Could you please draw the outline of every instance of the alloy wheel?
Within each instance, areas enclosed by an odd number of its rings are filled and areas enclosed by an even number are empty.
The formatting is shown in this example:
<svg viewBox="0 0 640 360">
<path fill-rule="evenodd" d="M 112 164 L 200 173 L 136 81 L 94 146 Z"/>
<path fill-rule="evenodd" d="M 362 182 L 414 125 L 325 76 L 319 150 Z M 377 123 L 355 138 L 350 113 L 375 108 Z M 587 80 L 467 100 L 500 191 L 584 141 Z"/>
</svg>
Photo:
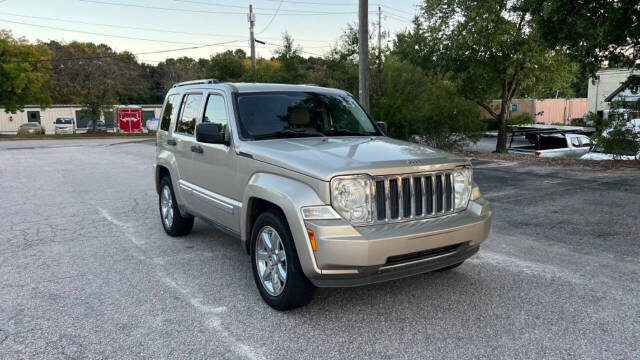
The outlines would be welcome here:
<svg viewBox="0 0 640 360">
<path fill-rule="evenodd" d="M 287 276 L 287 262 L 286 255 L 282 240 L 277 231 L 272 226 L 265 226 L 259 232 L 256 240 L 255 257 L 257 270 L 263 287 L 271 296 L 277 296 L 281 294 L 286 284 Z"/>
</svg>

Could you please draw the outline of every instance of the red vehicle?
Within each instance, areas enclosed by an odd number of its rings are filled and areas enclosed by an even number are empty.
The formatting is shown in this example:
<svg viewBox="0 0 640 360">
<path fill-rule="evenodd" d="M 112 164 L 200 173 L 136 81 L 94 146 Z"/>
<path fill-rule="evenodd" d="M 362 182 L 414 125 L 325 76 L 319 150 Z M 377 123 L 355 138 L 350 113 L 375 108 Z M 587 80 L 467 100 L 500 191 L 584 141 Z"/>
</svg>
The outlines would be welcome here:
<svg viewBox="0 0 640 360">
<path fill-rule="evenodd" d="M 142 109 L 140 106 L 128 105 L 118 105 L 114 107 L 113 115 L 114 113 L 114 121 L 117 132 L 133 133 L 138 132 L 142 132 L 142 126 L 143 128 L 142 119 Z"/>
</svg>

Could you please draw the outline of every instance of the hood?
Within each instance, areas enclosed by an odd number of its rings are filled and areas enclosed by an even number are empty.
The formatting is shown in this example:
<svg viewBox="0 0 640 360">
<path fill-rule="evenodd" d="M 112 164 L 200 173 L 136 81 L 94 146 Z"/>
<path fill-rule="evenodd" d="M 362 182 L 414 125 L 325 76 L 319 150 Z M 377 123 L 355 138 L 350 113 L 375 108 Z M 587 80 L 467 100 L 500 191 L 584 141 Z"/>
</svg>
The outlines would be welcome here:
<svg viewBox="0 0 640 360">
<path fill-rule="evenodd" d="M 422 145 L 385 137 L 325 137 L 321 138 L 303 138 L 250 141 L 243 143 L 240 151 L 252 155 L 254 159 L 268 163 L 326 181 L 337 175 L 354 174 L 366 174 L 375 175 L 398 174 L 447 169 L 459 164 L 469 164 L 466 159 Z"/>
</svg>

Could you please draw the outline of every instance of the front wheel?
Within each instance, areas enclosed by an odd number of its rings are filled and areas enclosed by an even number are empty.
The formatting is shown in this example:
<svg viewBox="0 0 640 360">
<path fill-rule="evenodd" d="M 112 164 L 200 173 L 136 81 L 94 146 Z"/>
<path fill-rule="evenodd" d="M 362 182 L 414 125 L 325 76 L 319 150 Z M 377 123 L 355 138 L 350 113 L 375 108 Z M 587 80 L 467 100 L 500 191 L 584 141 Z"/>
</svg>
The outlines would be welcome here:
<svg viewBox="0 0 640 360">
<path fill-rule="evenodd" d="M 262 297 L 267 304 L 276 310 L 287 310 L 306 305 L 311 300 L 315 288 L 306 277 L 302 271 L 291 234 L 285 218 L 279 211 L 268 211 L 258 216 L 252 228 L 251 251 L 253 273 L 255 282 Z"/>
</svg>

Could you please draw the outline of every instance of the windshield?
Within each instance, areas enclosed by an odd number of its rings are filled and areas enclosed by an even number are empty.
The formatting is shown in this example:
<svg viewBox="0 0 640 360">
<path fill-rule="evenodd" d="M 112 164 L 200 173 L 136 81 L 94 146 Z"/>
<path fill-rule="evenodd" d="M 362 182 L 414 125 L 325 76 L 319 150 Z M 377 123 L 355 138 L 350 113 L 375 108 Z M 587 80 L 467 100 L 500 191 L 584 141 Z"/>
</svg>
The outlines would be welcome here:
<svg viewBox="0 0 640 360">
<path fill-rule="evenodd" d="M 57 119 L 56 120 L 56 124 L 72 124 L 73 122 L 73 120 L 71 119 L 59 118 Z"/>
<path fill-rule="evenodd" d="M 240 131 L 243 138 L 258 140 L 263 139 L 291 137 L 353 136 L 365 136 L 380 135 L 374 124 L 357 102 L 349 95 L 330 95 L 307 92 L 269 92 L 267 93 L 253 93 L 239 94 L 237 99 Z"/>
</svg>

